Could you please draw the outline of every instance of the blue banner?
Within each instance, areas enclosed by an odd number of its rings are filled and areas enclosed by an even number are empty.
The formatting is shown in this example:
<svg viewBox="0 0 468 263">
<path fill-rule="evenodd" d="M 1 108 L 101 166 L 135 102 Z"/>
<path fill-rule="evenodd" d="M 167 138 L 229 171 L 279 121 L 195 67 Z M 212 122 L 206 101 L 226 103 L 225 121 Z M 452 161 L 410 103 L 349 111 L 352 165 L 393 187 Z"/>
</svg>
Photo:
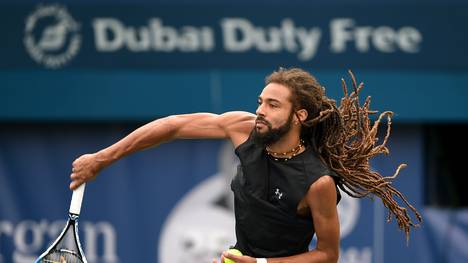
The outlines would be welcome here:
<svg viewBox="0 0 468 263">
<path fill-rule="evenodd" d="M 173 69 L 188 68 L 192 69 L 209 68 L 263 68 L 278 65 L 323 68 L 340 68 L 344 67 L 378 69 L 467 69 L 468 63 L 467 54 L 463 48 L 468 45 L 468 35 L 464 33 L 468 15 L 468 7 L 461 5 L 365 5 L 300 5 L 280 6 L 206 5 L 187 4 L 181 5 L 73 5 L 44 4 L 40 5 L 3 5 L 0 12 L 0 30 L 7 33 L 0 50 L 0 69 L 21 68 L 39 69 L 78 68 L 116 69 L 123 68 Z"/>
<path fill-rule="evenodd" d="M 85 253 L 90 263 L 145 262 L 174 263 L 191 262 L 209 262 L 235 242 L 231 192 L 228 185 L 238 162 L 230 143 L 222 141 L 195 141 L 174 141 L 159 147 L 129 156 L 106 169 L 98 178 L 87 185 L 80 220 L 80 233 Z M 116 141 L 136 127 L 127 125 L 17 125 L 2 126 L 0 130 L 0 263 L 31 263 L 54 239 L 64 225 L 71 196 L 68 186 L 71 163 L 78 155 L 98 150 Z M 422 176 L 421 131 L 417 128 L 396 126 L 390 146 L 393 158 L 377 159 L 372 163 L 374 168 L 386 175 L 391 175 L 398 163 L 405 162 L 409 164 L 395 184 L 427 218 L 422 227 L 412 232 L 408 247 L 403 232 L 399 231 L 394 221 L 389 224 L 385 223 L 386 213 L 379 201 L 373 202 L 369 199 L 354 199 L 345 195 L 339 205 L 341 229 L 341 244 L 340 263 L 424 262 L 431 263 L 441 262 L 441 258 L 451 259 L 445 262 L 465 262 L 468 258 L 465 250 L 468 232 L 465 213 L 461 211 L 424 210 L 422 203 Z"/>
</svg>

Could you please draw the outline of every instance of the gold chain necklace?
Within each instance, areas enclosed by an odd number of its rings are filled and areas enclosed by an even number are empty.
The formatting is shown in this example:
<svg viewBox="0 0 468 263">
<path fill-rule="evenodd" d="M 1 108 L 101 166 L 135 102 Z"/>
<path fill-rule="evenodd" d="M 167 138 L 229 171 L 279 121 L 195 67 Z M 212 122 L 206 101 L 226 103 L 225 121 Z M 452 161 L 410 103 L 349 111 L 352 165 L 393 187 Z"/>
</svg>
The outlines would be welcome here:
<svg viewBox="0 0 468 263">
<path fill-rule="evenodd" d="M 276 162 L 277 161 L 280 159 L 287 161 L 289 160 L 300 153 L 304 146 L 304 143 L 302 139 L 301 139 L 298 145 L 292 149 L 286 152 L 280 153 L 275 152 L 270 150 L 268 146 L 265 148 L 268 155 L 272 156 Z"/>
</svg>

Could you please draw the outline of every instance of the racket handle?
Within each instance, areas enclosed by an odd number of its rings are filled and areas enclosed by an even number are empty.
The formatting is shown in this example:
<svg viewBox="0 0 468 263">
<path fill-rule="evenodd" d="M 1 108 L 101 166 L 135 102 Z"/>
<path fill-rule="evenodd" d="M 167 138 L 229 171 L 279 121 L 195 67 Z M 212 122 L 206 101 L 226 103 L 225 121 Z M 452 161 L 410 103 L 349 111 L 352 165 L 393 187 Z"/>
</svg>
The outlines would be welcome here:
<svg viewBox="0 0 468 263">
<path fill-rule="evenodd" d="M 81 185 L 76 189 L 73 192 L 72 198 L 70 206 L 69 213 L 73 214 L 78 215 L 80 214 L 81 206 L 85 188 L 86 183 L 84 183 Z"/>
</svg>

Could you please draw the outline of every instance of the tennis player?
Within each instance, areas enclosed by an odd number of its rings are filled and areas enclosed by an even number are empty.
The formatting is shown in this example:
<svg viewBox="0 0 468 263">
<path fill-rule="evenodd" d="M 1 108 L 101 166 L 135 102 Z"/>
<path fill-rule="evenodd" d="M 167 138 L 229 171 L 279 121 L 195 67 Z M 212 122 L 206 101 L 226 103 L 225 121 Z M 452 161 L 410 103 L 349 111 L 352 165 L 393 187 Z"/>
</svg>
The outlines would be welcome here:
<svg viewBox="0 0 468 263">
<path fill-rule="evenodd" d="M 280 69 L 266 77 L 266 85 L 258 97 L 258 107 L 255 114 L 244 112 L 228 112 L 223 114 L 199 113 L 170 116 L 153 121 L 137 129 L 116 143 L 95 153 L 82 155 L 73 162 L 70 188 L 75 189 L 81 184 L 95 178 L 100 171 L 126 155 L 176 139 L 206 138 L 229 139 L 233 144 L 241 165 L 231 184 L 235 199 L 236 234 L 237 242 L 233 247 L 243 252 L 242 257 L 225 252 L 220 259 L 228 258 L 238 263 L 276 263 L 337 262 L 339 257 L 339 223 L 336 204 L 341 200 L 337 187 L 354 197 L 362 197 L 371 193 L 379 197 L 409 237 L 409 227 L 414 225 L 405 208 L 398 205 L 394 196 L 404 199 L 406 205 L 420 218 L 418 213 L 388 181 L 392 180 L 404 165 L 399 166 L 393 177 L 384 177 L 369 168 L 369 159 L 378 154 L 389 152 L 385 146 L 390 129 L 381 145 L 375 145 L 378 124 L 382 118 L 390 118 L 391 112 L 382 113 L 374 125 L 370 125 L 368 101 L 360 108 L 358 95 L 360 88 L 352 75 L 355 92 L 348 94 L 344 82 L 345 96 L 338 108 L 333 100 L 326 97 L 325 90 L 312 75 L 301 69 Z M 314 249 L 309 250 L 309 244 L 315 234 L 318 242 Z"/>
</svg>

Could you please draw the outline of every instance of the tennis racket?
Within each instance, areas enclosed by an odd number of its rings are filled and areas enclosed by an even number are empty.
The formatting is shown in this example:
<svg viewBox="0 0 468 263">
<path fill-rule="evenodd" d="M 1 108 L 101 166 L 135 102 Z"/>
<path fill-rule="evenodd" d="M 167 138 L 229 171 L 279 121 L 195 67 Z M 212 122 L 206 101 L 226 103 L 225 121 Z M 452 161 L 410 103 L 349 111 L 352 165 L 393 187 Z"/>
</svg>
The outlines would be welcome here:
<svg viewBox="0 0 468 263">
<path fill-rule="evenodd" d="M 78 233 L 78 220 L 80 213 L 83 196 L 85 188 L 85 184 L 83 184 L 75 190 L 73 192 L 72 198 L 69 211 L 69 216 L 66 225 L 57 239 L 53 243 L 34 263 L 87 263 L 87 261 L 82 250 Z"/>
</svg>

